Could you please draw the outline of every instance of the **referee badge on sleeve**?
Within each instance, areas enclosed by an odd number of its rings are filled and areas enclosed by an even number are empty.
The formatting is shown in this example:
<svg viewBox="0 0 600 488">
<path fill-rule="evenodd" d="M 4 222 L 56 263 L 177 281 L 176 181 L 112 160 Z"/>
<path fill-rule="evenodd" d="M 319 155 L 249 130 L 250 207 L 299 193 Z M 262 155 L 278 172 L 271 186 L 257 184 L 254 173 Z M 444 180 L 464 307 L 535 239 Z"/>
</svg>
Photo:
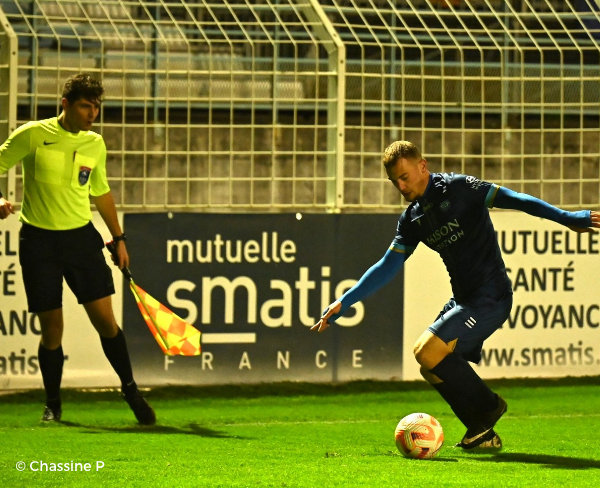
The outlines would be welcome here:
<svg viewBox="0 0 600 488">
<path fill-rule="evenodd" d="M 88 167 L 84 166 L 80 166 L 79 171 L 79 175 L 78 177 L 79 183 L 82 187 L 83 186 L 88 182 L 92 169 Z"/>
</svg>

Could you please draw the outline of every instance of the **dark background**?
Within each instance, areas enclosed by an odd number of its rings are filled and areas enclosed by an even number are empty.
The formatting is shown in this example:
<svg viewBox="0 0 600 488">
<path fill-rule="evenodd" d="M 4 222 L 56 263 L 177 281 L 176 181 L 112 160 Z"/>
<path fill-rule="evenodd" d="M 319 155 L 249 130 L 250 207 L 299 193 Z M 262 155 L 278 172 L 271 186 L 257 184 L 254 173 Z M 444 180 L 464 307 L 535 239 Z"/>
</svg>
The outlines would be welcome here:
<svg viewBox="0 0 600 488">
<path fill-rule="evenodd" d="M 137 380 L 142 384 L 201 384 L 288 381 L 342 381 L 360 379 L 401 379 L 402 361 L 403 274 L 399 273 L 393 281 L 364 301 L 365 318 L 355 327 L 334 326 L 320 334 L 311 331 L 298 318 L 298 291 L 295 287 L 301 266 L 309 268 L 309 278 L 317 284 L 309 293 L 309 315 L 317 320 L 321 313 L 321 282 L 330 279 L 332 302 L 338 282 L 347 279 L 358 280 L 367 269 L 382 257 L 394 237 L 397 219 L 396 215 L 340 215 L 304 214 L 299 221 L 294 214 L 125 214 L 125 223 L 133 277 L 136 283 L 159 301 L 185 319 L 188 311 L 174 307 L 167 302 L 167 289 L 175 280 L 189 280 L 197 286 L 192 292 L 180 291 L 176 296 L 194 301 L 198 309 L 198 318 L 193 325 L 204 333 L 225 332 L 255 332 L 257 339 L 255 344 L 204 344 L 201 351 L 212 354 L 212 369 L 202 367 L 202 357 L 168 357 L 174 361 L 165 371 L 165 358 L 145 324 L 130 291 L 124 290 L 124 327 Z M 203 240 L 203 246 L 219 233 L 223 241 L 262 241 L 262 232 L 269 233 L 269 246 L 273 231 L 278 232 L 279 248 L 285 239 L 296 243 L 295 262 L 219 263 L 206 263 L 167 263 L 167 239 Z M 224 276 L 231 280 L 239 276 L 249 276 L 257 286 L 257 324 L 247 322 L 247 294 L 243 287 L 236 289 L 234 324 L 224 324 L 224 293 L 219 288 L 213 289 L 211 324 L 201 324 L 202 277 Z M 282 298 L 279 289 L 271 289 L 270 280 L 283 280 L 292 288 L 292 327 L 267 327 L 260 321 L 260 306 L 268 300 Z M 290 368 L 277 367 L 277 353 L 289 351 Z M 319 350 L 327 351 L 326 367 L 319 370 L 314 361 Z M 361 350 L 361 368 L 352 368 L 353 350 Z M 244 351 L 252 368 L 239 368 Z M 322 278 L 321 270 L 324 265 L 331 268 L 330 278 Z M 271 315 L 278 316 L 282 309 L 271 309 Z M 355 309 L 350 309 L 346 315 L 352 315 Z"/>
</svg>

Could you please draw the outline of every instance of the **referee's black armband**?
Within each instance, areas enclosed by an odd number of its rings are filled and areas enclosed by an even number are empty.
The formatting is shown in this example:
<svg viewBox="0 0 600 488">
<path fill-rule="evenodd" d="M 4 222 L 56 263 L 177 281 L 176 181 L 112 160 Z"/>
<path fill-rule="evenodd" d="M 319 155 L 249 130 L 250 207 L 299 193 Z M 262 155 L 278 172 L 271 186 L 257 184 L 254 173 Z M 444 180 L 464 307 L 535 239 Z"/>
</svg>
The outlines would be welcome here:
<svg viewBox="0 0 600 488">
<path fill-rule="evenodd" d="M 119 236 L 113 236 L 113 240 L 115 243 L 119 241 L 126 241 L 127 239 L 126 234 L 124 233 Z"/>
</svg>

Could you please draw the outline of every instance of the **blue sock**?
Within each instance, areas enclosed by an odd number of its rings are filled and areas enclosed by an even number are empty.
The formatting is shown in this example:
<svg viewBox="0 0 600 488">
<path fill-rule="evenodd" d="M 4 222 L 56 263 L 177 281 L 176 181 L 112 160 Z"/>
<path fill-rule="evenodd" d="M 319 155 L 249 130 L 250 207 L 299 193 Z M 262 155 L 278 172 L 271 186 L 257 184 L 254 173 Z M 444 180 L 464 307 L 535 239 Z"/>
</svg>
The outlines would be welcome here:
<svg viewBox="0 0 600 488">
<path fill-rule="evenodd" d="M 477 413 L 459 391 L 456 390 L 443 381 L 442 383 L 432 384 L 432 385 L 449 405 L 456 416 L 463 424 L 465 427 L 470 428 L 476 425 L 478 418 Z"/>
<path fill-rule="evenodd" d="M 439 363 L 429 371 L 442 380 L 445 384 L 444 388 L 445 392 L 452 391 L 451 395 L 455 398 L 459 396 L 466 405 L 479 416 L 490 412 L 496 409 L 498 405 L 498 397 L 483 381 L 466 361 L 455 353 L 450 353 Z"/>
</svg>

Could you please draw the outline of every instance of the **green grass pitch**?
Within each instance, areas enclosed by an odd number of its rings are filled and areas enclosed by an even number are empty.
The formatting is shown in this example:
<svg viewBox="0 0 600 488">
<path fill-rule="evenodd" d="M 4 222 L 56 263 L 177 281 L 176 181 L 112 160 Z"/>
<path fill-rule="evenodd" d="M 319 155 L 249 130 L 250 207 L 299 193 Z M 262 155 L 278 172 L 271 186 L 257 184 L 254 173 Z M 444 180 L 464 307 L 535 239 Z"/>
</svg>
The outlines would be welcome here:
<svg viewBox="0 0 600 488">
<path fill-rule="evenodd" d="M 62 424 L 41 425 L 43 395 L 38 391 L 0 396 L 0 486 L 103 487 L 422 487 L 600 487 L 600 378 L 551 380 L 506 380 L 489 383 L 508 401 L 508 411 L 496 427 L 504 442 L 504 449 L 498 454 L 471 454 L 451 446 L 461 438 L 465 430 L 434 390 L 423 383 L 360 382 L 336 385 L 282 384 L 246 386 L 156 388 L 146 394 L 158 413 L 159 423 L 156 427 L 138 427 L 131 412 L 115 392 L 64 391 Z M 401 457 L 394 444 L 394 427 L 403 416 L 423 410 L 439 419 L 444 429 L 446 442 L 435 460 L 412 460 Z M 31 471 L 31 462 L 36 469 L 42 463 L 90 463 L 91 471 Z M 20 460 L 27 466 L 23 472 L 16 469 Z M 96 462 L 104 462 L 104 467 L 96 471 Z"/>
</svg>

